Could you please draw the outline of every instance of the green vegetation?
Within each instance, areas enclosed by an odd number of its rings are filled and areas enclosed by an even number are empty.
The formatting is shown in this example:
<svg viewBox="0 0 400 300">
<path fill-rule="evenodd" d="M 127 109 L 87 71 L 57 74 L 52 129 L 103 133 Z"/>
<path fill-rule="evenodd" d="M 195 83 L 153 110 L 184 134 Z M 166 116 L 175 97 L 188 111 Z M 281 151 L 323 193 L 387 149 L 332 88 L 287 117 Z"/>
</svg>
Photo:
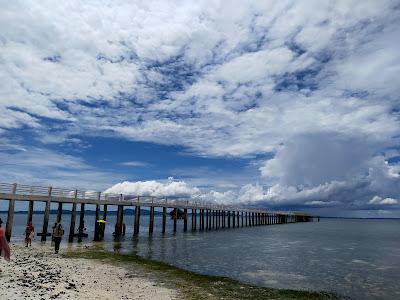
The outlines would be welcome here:
<svg viewBox="0 0 400 300">
<path fill-rule="evenodd" d="M 337 295 L 321 292 L 298 291 L 292 290 L 265 288 L 239 282 L 235 280 L 224 277 L 203 275 L 181 269 L 165 263 L 148 259 L 135 255 L 123 255 L 115 253 L 107 252 L 92 247 L 84 250 L 76 250 L 68 252 L 65 256 L 71 258 L 75 258 L 98 259 L 106 263 L 114 264 L 125 267 L 129 270 L 132 266 L 144 276 L 154 279 L 159 284 L 163 284 L 179 290 L 182 298 L 187 299 L 338 299 Z"/>
</svg>

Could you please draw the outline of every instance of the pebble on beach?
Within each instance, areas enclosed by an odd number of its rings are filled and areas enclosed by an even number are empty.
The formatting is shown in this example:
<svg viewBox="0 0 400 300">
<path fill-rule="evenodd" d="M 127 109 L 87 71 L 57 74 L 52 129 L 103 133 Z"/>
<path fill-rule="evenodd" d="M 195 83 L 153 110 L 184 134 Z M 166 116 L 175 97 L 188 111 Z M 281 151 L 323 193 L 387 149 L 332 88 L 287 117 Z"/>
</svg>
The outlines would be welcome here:
<svg viewBox="0 0 400 300">
<path fill-rule="evenodd" d="M 177 294 L 175 290 L 156 285 L 154 281 L 124 268 L 97 260 L 64 258 L 59 254 L 55 254 L 49 245 L 35 245 L 27 248 L 22 245 L 11 243 L 12 258 L 8 264 L 3 258 L 0 262 L 0 279 L 3 287 L 0 291 L 0 299 L 41 299 L 45 300 L 52 299 L 100 299 L 104 300 L 111 299 L 175 299 Z"/>
</svg>

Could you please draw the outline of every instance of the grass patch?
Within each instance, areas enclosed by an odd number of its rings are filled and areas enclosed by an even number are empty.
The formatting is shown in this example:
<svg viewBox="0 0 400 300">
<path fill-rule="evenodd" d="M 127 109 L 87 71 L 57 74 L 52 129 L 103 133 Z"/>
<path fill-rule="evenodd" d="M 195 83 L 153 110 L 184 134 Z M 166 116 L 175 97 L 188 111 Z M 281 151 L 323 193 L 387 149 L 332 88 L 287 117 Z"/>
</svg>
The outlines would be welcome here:
<svg viewBox="0 0 400 300">
<path fill-rule="evenodd" d="M 338 299 L 338 295 L 322 292 L 299 291 L 286 289 L 277 289 L 261 287 L 243 283 L 235 280 L 224 277 L 203 275 L 178 268 L 169 264 L 144 258 L 136 255 L 122 255 L 117 253 L 107 252 L 92 247 L 84 250 L 74 250 L 66 253 L 64 256 L 70 258 L 77 258 L 96 259 L 121 266 L 132 266 L 139 267 L 147 275 L 154 278 L 156 282 L 163 282 L 178 289 L 183 299 Z"/>
</svg>

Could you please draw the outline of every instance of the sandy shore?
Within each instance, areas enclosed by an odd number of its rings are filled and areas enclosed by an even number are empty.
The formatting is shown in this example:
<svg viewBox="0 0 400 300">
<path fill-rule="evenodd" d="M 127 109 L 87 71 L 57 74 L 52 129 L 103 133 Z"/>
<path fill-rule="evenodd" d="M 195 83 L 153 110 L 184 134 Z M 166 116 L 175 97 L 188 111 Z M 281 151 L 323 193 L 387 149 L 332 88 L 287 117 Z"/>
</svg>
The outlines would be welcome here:
<svg viewBox="0 0 400 300">
<path fill-rule="evenodd" d="M 133 255 L 123 255 L 113 252 L 107 252 L 95 245 L 82 245 L 71 247 L 64 244 L 59 254 L 54 254 L 54 250 L 49 243 L 43 244 L 39 242 L 34 243 L 33 247 L 25 248 L 22 241 L 11 243 L 12 259 L 9 263 L 0 259 L 0 299 L 36 299 L 40 300 L 53 299 L 183 299 L 230 299 L 285 299 L 302 300 L 337 299 L 336 295 L 325 293 L 309 291 L 281 290 L 251 285 L 224 277 L 202 275 L 175 267 L 168 264 Z"/>
<path fill-rule="evenodd" d="M 179 291 L 163 286 L 162 280 L 149 278 L 138 268 L 123 267 L 102 261 L 78 258 L 62 258 L 63 251 L 55 255 L 49 243 L 44 245 L 36 244 L 27 248 L 20 244 L 11 243 L 12 258 L 9 264 L 1 258 L 0 265 L 0 278 L 1 284 L 0 299 L 104 299 L 177 299 Z"/>
</svg>

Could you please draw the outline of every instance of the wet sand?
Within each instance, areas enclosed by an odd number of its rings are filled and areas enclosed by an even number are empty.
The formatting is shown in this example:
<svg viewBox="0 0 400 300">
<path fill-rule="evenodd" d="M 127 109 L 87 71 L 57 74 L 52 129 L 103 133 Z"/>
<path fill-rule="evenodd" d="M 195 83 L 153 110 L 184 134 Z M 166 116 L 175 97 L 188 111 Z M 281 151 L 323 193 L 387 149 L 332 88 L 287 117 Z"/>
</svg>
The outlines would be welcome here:
<svg viewBox="0 0 400 300">
<path fill-rule="evenodd" d="M 1 284 L 0 299 L 104 299 L 173 299 L 180 298 L 177 290 L 164 286 L 164 283 L 156 278 L 150 278 L 136 266 L 129 268 L 116 265 L 102 261 L 79 258 L 64 258 L 62 249 L 59 254 L 55 254 L 49 243 L 43 245 L 35 243 L 32 247 L 27 248 L 20 244 L 10 243 L 12 254 L 11 261 L 7 262 L 2 258 L 0 262 L 0 278 Z"/>
</svg>

